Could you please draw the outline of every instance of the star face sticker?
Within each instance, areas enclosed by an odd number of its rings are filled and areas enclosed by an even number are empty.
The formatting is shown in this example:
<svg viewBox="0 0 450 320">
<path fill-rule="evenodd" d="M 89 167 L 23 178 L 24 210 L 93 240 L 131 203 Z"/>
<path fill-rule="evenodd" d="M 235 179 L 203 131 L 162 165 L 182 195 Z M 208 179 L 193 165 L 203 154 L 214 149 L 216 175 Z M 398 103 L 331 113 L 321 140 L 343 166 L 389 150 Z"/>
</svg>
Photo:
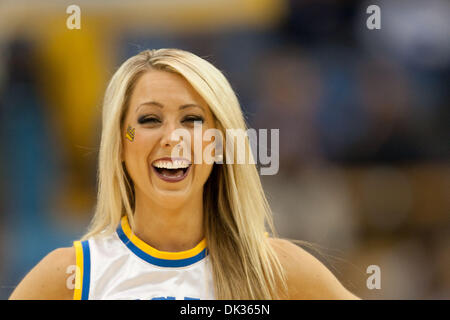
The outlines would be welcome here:
<svg viewBox="0 0 450 320">
<path fill-rule="evenodd" d="M 134 128 L 129 125 L 127 128 L 126 137 L 129 141 L 133 142 L 134 141 L 135 133 L 135 128 Z"/>
</svg>

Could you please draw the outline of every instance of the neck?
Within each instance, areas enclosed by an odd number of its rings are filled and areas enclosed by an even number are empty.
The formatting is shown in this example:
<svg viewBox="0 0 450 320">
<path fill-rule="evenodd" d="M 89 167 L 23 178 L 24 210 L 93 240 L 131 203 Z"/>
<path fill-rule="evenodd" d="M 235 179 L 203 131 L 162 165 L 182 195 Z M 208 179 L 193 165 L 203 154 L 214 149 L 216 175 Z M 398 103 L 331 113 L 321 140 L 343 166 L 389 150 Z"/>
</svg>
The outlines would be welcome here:
<svg viewBox="0 0 450 320">
<path fill-rule="evenodd" d="M 140 197 L 136 193 L 136 203 L 134 215 L 134 234 L 143 241 L 157 250 L 171 252 L 176 252 L 188 250 L 195 247 L 204 237 L 203 226 L 203 208 L 202 197 L 192 197 L 191 200 L 176 208 L 168 208 L 154 202 L 142 195 L 142 192 Z"/>
</svg>

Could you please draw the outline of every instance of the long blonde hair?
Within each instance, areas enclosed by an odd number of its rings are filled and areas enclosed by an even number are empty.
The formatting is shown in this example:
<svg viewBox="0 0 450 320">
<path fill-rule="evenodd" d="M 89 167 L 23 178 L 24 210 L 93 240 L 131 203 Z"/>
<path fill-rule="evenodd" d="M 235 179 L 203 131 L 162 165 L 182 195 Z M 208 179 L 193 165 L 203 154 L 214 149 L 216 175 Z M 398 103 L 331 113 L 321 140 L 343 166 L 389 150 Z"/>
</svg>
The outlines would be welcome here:
<svg viewBox="0 0 450 320">
<path fill-rule="evenodd" d="M 280 262 L 265 235 L 267 225 L 270 233 L 276 235 L 272 219 L 272 214 L 263 190 L 256 166 L 249 161 L 245 164 L 230 164 L 224 158 L 224 164 L 214 164 L 212 171 L 204 187 L 203 195 L 204 209 L 204 227 L 214 280 L 215 295 L 216 299 L 272 299 L 283 298 L 287 289 L 284 272 Z M 208 104 L 215 118 L 217 128 L 225 135 L 225 129 L 248 129 L 237 98 L 230 85 L 222 73 L 207 61 L 189 52 L 177 49 L 144 50 L 124 62 L 113 76 L 107 88 L 103 106 L 102 131 L 99 155 L 98 182 L 98 195 L 95 213 L 88 231 L 82 239 L 114 232 L 122 216 L 126 214 L 133 227 L 134 193 L 133 184 L 121 162 L 123 122 L 132 90 L 139 76 L 151 69 L 164 70 L 182 75 L 203 98 Z M 252 157 L 247 137 L 245 146 L 248 157 Z"/>
</svg>

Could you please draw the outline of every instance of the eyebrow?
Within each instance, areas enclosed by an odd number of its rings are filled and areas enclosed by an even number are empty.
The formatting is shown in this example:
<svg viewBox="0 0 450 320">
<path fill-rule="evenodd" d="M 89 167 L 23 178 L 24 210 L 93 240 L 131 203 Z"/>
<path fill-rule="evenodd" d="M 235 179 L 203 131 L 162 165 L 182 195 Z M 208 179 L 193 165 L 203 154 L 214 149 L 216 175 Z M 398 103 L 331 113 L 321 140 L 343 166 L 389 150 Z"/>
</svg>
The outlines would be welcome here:
<svg viewBox="0 0 450 320">
<path fill-rule="evenodd" d="M 150 106 L 156 106 L 160 108 L 164 108 L 164 105 L 158 102 L 154 101 L 148 101 L 140 104 L 136 109 L 136 111 L 138 111 L 140 107 L 147 105 Z M 182 110 L 191 107 L 197 107 L 205 111 L 203 107 L 199 105 L 192 103 L 189 104 L 181 105 L 178 110 Z"/>
</svg>

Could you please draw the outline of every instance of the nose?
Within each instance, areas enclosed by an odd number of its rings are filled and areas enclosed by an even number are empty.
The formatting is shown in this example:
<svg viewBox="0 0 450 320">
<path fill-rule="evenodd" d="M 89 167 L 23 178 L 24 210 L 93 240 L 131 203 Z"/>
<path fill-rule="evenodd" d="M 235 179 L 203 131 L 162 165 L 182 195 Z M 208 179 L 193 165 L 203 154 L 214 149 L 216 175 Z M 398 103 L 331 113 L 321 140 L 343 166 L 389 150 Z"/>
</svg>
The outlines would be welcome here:
<svg viewBox="0 0 450 320">
<path fill-rule="evenodd" d="M 176 147 L 177 152 L 183 152 L 184 156 L 190 149 L 190 143 L 191 139 L 190 132 L 184 128 L 179 124 L 176 121 L 170 122 L 169 121 L 164 124 L 164 128 L 163 135 L 161 138 L 160 143 L 161 148 L 171 151 L 175 150 Z"/>
<path fill-rule="evenodd" d="M 163 135 L 161 139 L 160 144 L 162 148 L 169 148 L 171 149 L 180 142 L 180 138 L 175 136 L 174 133 L 177 128 L 175 124 L 173 124 L 167 123 L 165 126 Z"/>
</svg>

